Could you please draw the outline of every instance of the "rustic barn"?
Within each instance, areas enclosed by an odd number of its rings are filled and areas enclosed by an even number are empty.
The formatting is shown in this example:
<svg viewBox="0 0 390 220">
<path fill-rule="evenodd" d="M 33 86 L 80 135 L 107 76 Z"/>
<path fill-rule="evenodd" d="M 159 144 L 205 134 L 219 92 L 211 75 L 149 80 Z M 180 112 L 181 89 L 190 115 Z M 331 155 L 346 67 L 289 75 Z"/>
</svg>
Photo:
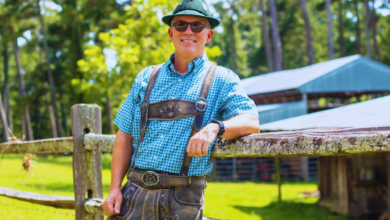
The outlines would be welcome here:
<svg viewBox="0 0 390 220">
<path fill-rule="evenodd" d="M 360 55 L 354 55 L 352 56 L 336 59 L 296 69 L 280 71 L 261 75 L 244 79 L 241 82 L 246 92 L 256 103 L 261 125 L 314 112 L 325 110 L 347 105 L 353 102 L 384 96 L 390 94 L 390 67 L 383 64 Z M 220 181 L 239 180 L 271 180 L 274 174 L 273 158 L 259 158 L 255 159 L 239 159 L 215 160 L 215 179 Z M 292 180 L 304 180 L 317 178 L 317 158 L 281 158 L 282 172 L 282 178 Z"/>
<path fill-rule="evenodd" d="M 387 191 L 390 186 L 389 178 L 390 172 L 390 168 L 388 165 L 390 161 L 386 160 L 386 155 L 390 160 L 390 156 L 383 153 L 370 153 L 370 154 L 338 156 L 328 157 L 319 157 L 319 175 L 320 205 L 329 209 L 334 212 L 346 215 L 365 219 L 370 218 L 378 219 L 378 217 L 386 211 L 387 199 Z M 367 126 L 371 127 L 380 126 L 390 126 L 390 96 L 386 96 L 371 100 L 346 106 L 296 117 L 274 122 L 261 125 L 261 128 L 265 130 L 300 130 L 312 128 L 326 128 Z"/>
</svg>

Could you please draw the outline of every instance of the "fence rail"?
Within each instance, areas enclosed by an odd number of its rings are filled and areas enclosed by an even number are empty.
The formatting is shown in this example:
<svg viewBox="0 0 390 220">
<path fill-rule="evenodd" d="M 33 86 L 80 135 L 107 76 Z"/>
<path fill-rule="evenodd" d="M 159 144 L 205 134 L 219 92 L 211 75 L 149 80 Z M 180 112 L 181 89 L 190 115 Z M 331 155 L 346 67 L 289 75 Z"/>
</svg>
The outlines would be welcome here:
<svg viewBox="0 0 390 220">
<path fill-rule="evenodd" d="M 390 152 L 390 127 L 362 127 L 360 128 L 346 128 L 324 129 L 314 129 L 302 131 L 263 133 L 250 135 L 233 140 L 218 139 L 211 153 L 211 158 L 264 157 L 286 157 L 309 156 L 332 156 L 367 153 L 374 152 Z M 94 134 L 90 133 L 84 136 L 84 141 L 85 149 L 104 152 L 112 152 L 115 138 L 115 135 Z"/>
<path fill-rule="evenodd" d="M 74 197 L 60 196 L 50 195 L 46 195 L 37 193 L 27 192 L 11 189 L 10 188 L 0 187 L 0 195 L 19 200 L 47 206 L 51 206 L 53 207 L 67 209 L 74 209 L 75 207 L 75 202 Z"/>
<path fill-rule="evenodd" d="M 390 127 L 363 127 L 361 128 L 314 129 L 302 131 L 287 132 L 262 133 L 250 135 L 233 140 L 218 139 L 211 154 L 211 158 L 256 157 L 286 157 L 309 156 L 331 156 L 380 152 L 390 152 Z M 36 154 L 55 153 L 72 153 L 74 149 L 73 141 L 73 137 L 65 137 L 32 141 L 14 142 L 0 144 L 0 153 L 9 154 L 15 154 L 32 153 Z M 112 152 L 116 135 L 109 135 L 88 133 L 84 135 L 83 141 L 85 150 L 103 152 Z"/>
<path fill-rule="evenodd" d="M 27 153 L 38 154 L 61 153 L 69 153 L 73 152 L 74 145 L 73 144 L 73 137 L 64 137 L 62 138 L 56 138 L 39 140 L 29 141 L 23 141 L 8 142 L 0 144 L 0 154 L 22 154 Z"/>
<path fill-rule="evenodd" d="M 101 152 L 112 152 L 115 139 L 115 135 L 101 135 L 101 115 L 100 108 L 96 105 L 79 104 L 72 107 L 72 137 L 48 139 L 35 141 L 15 142 L 0 144 L 0 153 L 7 154 L 38 153 L 73 153 L 73 166 L 75 198 L 66 198 L 67 205 L 58 205 L 62 202 L 54 202 L 58 196 L 50 196 L 12 190 L 6 193 L 6 189 L 0 187 L 0 195 L 40 204 L 59 207 L 65 206 L 75 208 L 75 220 L 102 220 L 104 212 L 101 206 L 103 201 Z M 311 130 L 288 132 L 281 132 L 254 134 L 233 140 L 218 139 L 211 154 L 211 158 L 256 157 L 281 157 L 332 156 L 378 152 L 390 152 L 390 127 L 356 128 L 318 129 Z M 388 196 L 388 206 L 390 211 L 390 195 Z M 388 219 L 390 220 L 390 212 Z"/>
</svg>

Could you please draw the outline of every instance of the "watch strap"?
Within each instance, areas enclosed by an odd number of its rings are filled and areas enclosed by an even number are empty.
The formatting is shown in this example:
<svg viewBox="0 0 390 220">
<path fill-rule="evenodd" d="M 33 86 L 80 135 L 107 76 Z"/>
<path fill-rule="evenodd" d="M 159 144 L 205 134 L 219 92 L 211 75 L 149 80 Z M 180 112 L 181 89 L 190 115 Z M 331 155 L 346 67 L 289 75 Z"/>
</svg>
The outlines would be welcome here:
<svg viewBox="0 0 390 220">
<path fill-rule="evenodd" d="M 223 122 L 222 121 L 214 120 L 214 119 L 210 122 L 214 123 L 218 123 L 220 127 L 219 131 L 218 136 L 222 136 L 225 132 L 225 127 Z"/>
</svg>

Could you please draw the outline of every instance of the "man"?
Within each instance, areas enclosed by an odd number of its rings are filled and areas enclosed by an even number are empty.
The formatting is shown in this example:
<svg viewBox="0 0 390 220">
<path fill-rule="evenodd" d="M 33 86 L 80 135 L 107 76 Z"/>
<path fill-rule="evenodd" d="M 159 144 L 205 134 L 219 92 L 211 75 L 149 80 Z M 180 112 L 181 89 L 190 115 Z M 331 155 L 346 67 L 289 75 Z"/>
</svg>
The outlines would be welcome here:
<svg viewBox="0 0 390 220">
<path fill-rule="evenodd" d="M 234 139 L 241 136 L 259 132 L 258 115 L 253 101 L 249 99 L 240 85 L 239 78 L 231 70 L 221 67 L 216 68 L 204 52 L 205 46 L 212 39 L 215 27 L 221 22 L 210 16 L 209 8 L 204 0 L 182 0 L 176 7 L 172 15 L 163 17 L 163 22 L 170 26 L 168 33 L 176 51 L 163 66 L 148 67 L 139 73 L 129 94 L 118 113 L 114 122 L 119 128 L 115 142 L 112 159 L 112 170 L 110 192 L 103 205 L 105 212 L 112 219 L 201 219 L 203 214 L 204 200 L 204 189 L 206 185 L 206 175 L 210 174 L 212 167 L 210 153 L 215 140 L 219 136 L 226 139 Z M 129 180 L 121 191 L 121 183 L 130 165 L 132 168 L 128 175 Z"/>
</svg>

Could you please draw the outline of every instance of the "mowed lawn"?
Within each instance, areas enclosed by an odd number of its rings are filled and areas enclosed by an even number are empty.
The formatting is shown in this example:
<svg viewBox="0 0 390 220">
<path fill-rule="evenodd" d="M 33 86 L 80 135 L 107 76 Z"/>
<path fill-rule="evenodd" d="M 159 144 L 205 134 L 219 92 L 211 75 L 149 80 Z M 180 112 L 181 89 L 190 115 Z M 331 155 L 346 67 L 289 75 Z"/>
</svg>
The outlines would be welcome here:
<svg viewBox="0 0 390 220">
<path fill-rule="evenodd" d="M 277 196 L 277 185 L 273 183 L 244 182 L 246 183 L 208 183 L 206 190 L 206 202 L 205 215 L 214 218 L 240 220 L 276 220 L 281 219 L 298 220 L 309 220 L 313 219 L 320 220 L 348 220 L 345 217 L 333 214 L 318 208 L 315 204 L 319 198 L 301 198 L 302 192 L 308 192 L 315 191 L 317 187 L 316 183 L 297 183 L 291 182 L 283 184 L 282 190 L 283 202 L 279 203 L 275 203 Z M 0 159 L 0 186 L 25 191 L 56 195 L 69 196 L 73 196 L 72 156 L 56 156 L 38 157 L 34 159 L 37 163 L 32 163 L 32 173 L 24 172 L 22 165 L 23 155 L 2 155 L 3 159 Z M 19 201 L 0 196 L 0 219 L 9 219 L 16 220 L 23 219 L 36 220 L 49 219 L 74 220 L 74 210 L 58 209 Z M 103 176 L 104 196 L 108 195 L 108 189 L 110 181 L 110 172 L 109 167 L 110 159 L 110 155 L 103 155 Z"/>
</svg>

